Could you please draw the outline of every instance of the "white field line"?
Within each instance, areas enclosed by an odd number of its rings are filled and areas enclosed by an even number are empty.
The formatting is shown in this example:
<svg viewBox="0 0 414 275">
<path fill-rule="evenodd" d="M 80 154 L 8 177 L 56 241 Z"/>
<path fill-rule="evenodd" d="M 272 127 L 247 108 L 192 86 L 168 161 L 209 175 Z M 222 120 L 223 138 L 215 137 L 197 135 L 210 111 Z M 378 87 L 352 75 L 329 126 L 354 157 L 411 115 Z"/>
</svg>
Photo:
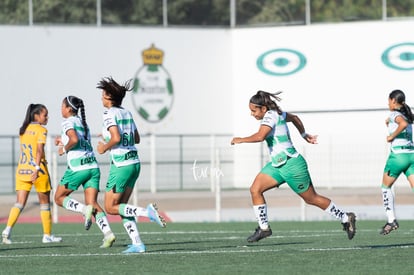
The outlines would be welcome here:
<svg viewBox="0 0 414 275">
<path fill-rule="evenodd" d="M 29 257 L 33 258 L 40 257 L 85 257 L 126 256 L 133 256 L 138 255 L 142 256 L 161 255 L 178 255 L 201 254 L 231 254 L 254 253 L 269 253 L 280 252 L 284 249 L 254 249 L 250 250 L 248 246 L 239 246 L 240 249 L 222 250 L 216 250 L 218 249 L 199 251 L 200 250 L 177 251 L 161 251 L 149 252 L 133 254 L 111 253 L 94 253 L 60 254 L 56 253 L 52 254 L 31 254 L 9 255 L 0 255 L 0 259 L 17 258 L 25 258 Z M 368 247 L 338 247 L 334 248 L 316 248 L 294 249 L 298 252 L 333 251 L 342 251 L 365 250 L 369 250 L 374 248 Z M 394 247 L 396 248 L 403 249 L 413 248 L 413 246 L 405 245 L 404 245 Z"/>
<path fill-rule="evenodd" d="M 285 250 L 278 248 L 272 249 L 267 248 L 259 249 L 257 245 L 253 246 L 241 245 L 228 250 L 218 250 L 220 249 L 204 250 L 170 251 L 158 251 L 133 254 L 111 253 L 84 253 L 68 254 L 64 253 L 42 254 L 28 254 L 6 255 L 0 255 L 0 259 L 33 257 L 94 257 L 117 256 L 148 255 L 176 255 L 199 254 L 215 254 L 219 253 L 223 254 L 242 253 L 264 253 L 279 252 Z M 207 237 L 200 236 L 200 239 L 211 240 L 230 240 L 239 239 L 242 237 L 232 236 L 220 236 L 214 237 L 211 235 L 226 234 L 234 234 L 247 233 L 244 231 L 168 231 L 164 232 L 142 232 L 145 234 L 155 235 L 170 234 L 197 234 L 210 235 Z M 343 234 L 342 230 L 330 230 L 320 231 L 317 230 L 313 231 L 282 231 L 284 235 L 272 236 L 267 239 L 273 239 L 302 238 L 330 236 L 341 234 Z M 293 249 L 299 252 L 330 251 L 341 251 L 364 250 L 374 249 L 373 247 L 367 246 L 357 246 L 353 247 L 342 247 L 320 248 L 313 248 Z M 38 241 L 26 241 L 22 242 L 15 242 L 10 245 L 0 244 L 0 253 L 7 251 L 7 248 L 13 248 L 14 244 L 28 244 L 35 243 Z M 83 233 L 81 234 L 78 233 L 74 234 L 63 234 L 58 236 L 77 237 L 81 237 L 95 235 L 102 235 L 98 233 Z M 414 245 L 395 245 L 394 248 L 403 249 L 414 248 Z M 377 232 L 377 230 L 359 230 L 359 232 Z M 25 237 L 39 237 L 39 235 L 25 235 Z M 413 230 L 409 230 L 403 234 L 410 234 L 411 236 Z M 307 232 L 311 234 L 303 234 Z M 302 234 L 295 235 L 295 234 L 300 233 Z"/>
</svg>

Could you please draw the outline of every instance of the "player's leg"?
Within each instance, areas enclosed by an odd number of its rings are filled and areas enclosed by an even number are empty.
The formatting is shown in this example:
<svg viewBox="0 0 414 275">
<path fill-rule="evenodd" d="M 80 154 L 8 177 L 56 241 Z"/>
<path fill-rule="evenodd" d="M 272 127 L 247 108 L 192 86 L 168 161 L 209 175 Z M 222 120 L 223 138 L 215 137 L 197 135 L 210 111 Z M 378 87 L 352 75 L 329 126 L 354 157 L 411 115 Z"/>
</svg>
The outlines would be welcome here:
<svg viewBox="0 0 414 275">
<path fill-rule="evenodd" d="M 134 165 L 131 165 L 120 168 L 118 168 L 116 174 L 113 175 L 116 176 L 116 181 L 122 184 L 116 184 L 117 192 L 122 192 L 122 196 L 120 198 L 118 212 L 121 216 L 128 217 L 148 217 L 152 221 L 157 223 L 161 227 L 166 227 L 166 223 L 164 219 L 158 212 L 157 206 L 151 202 L 146 208 L 142 207 L 133 205 L 128 203 L 130 196 L 131 196 L 140 172 L 140 167 L 139 163 Z"/>
<path fill-rule="evenodd" d="M 92 206 L 94 210 L 95 217 L 95 221 L 104 236 L 103 243 L 100 248 L 107 248 L 112 246 L 116 238 L 112 231 L 105 212 L 104 211 L 97 201 L 99 188 L 100 174 L 99 168 L 90 170 L 91 176 L 89 180 L 84 184 L 84 189 L 85 203 Z"/>
<path fill-rule="evenodd" d="M 52 221 L 51 217 L 50 200 L 50 191 L 46 191 L 48 192 L 37 192 L 40 206 L 40 214 L 43 230 L 43 235 L 42 242 L 45 243 L 50 243 L 61 242 L 62 238 L 53 236 L 52 233 Z"/>
<path fill-rule="evenodd" d="M 384 173 L 382 183 L 383 181 L 381 188 L 382 195 L 383 205 L 387 219 L 387 223 L 383 226 L 380 232 L 381 235 L 386 235 L 390 233 L 392 231 L 398 229 L 399 225 L 395 215 L 394 194 L 392 187 L 396 180 L 397 179 L 391 176 L 390 176 L 386 173 Z"/>
<path fill-rule="evenodd" d="M 82 214 L 85 220 L 84 224 L 86 230 L 90 229 L 93 210 L 93 206 L 86 203 L 86 205 L 83 203 L 70 196 L 73 192 L 79 189 L 79 187 L 89 180 L 91 176 L 90 170 L 74 171 L 70 169 L 67 169 L 64 174 L 60 182 L 55 194 L 55 202 L 60 206 L 70 211 L 76 212 Z"/>
<path fill-rule="evenodd" d="M 349 240 L 354 237 L 356 230 L 356 223 L 355 214 L 351 212 L 347 213 L 335 205 L 330 199 L 318 194 L 315 190 L 311 179 L 306 161 L 301 155 L 295 158 L 291 158 L 282 170 L 282 174 L 291 189 L 296 193 L 308 204 L 316 206 L 328 213 L 337 219 L 341 220 L 345 232 L 346 230 Z"/>
<path fill-rule="evenodd" d="M 395 215 L 394 194 L 392 187 L 398 177 L 401 173 L 405 161 L 404 156 L 390 153 L 385 166 L 383 175 L 382 180 L 381 190 L 382 194 L 383 205 L 387 219 L 387 223 L 384 225 L 380 231 L 380 235 L 386 235 L 390 233 L 390 232 L 399 228 L 399 225 Z"/>
<path fill-rule="evenodd" d="M 123 253 L 138 253 L 145 252 L 146 249 L 140 237 L 139 231 L 136 223 L 135 216 L 131 214 L 132 208 L 128 207 L 126 211 L 120 207 L 121 202 L 127 202 L 130 196 L 129 191 L 126 194 L 118 192 L 113 192 L 118 188 L 114 187 L 105 193 L 104 205 L 107 213 L 114 215 L 121 215 L 123 225 L 126 231 L 132 242 L 129 246 L 127 250 L 123 251 Z M 129 216 L 124 216 L 122 212 L 130 214 Z"/>
<path fill-rule="evenodd" d="M 343 230 L 346 231 L 348 238 L 351 239 L 353 238 L 356 232 L 356 215 L 352 212 L 346 212 L 340 208 L 330 199 L 318 194 L 315 190 L 312 184 L 310 184 L 307 190 L 303 192 L 297 194 L 308 204 L 313 205 L 318 207 L 337 219 L 340 220 L 343 226 Z"/>
<path fill-rule="evenodd" d="M 5 244 L 10 244 L 12 243 L 11 238 L 11 232 L 13 227 L 16 223 L 18 219 L 26 204 L 30 191 L 31 187 L 31 183 L 20 182 L 16 182 L 16 189 L 25 189 L 23 190 L 17 190 L 16 197 L 16 202 L 12 208 L 10 210 L 8 220 L 6 226 L 6 227 L 2 232 L 2 242 Z"/>
<path fill-rule="evenodd" d="M 253 182 L 250 188 L 250 193 L 252 201 L 254 214 L 258 223 L 258 226 L 253 234 L 247 238 L 247 242 L 256 242 L 262 239 L 272 235 L 272 231 L 269 225 L 268 218 L 266 201 L 264 196 L 264 192 L 277 186 L 278 182 L 271 176 L 276 170 L 269 162 L 256 177 Z"/>
</svg>

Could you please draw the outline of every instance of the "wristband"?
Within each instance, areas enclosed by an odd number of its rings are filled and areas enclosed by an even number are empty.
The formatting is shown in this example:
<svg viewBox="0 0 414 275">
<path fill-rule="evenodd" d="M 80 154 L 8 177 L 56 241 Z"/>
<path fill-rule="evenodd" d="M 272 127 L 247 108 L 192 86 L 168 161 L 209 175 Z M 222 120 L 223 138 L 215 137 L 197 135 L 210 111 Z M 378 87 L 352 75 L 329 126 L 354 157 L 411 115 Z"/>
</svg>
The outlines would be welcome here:
<svg viewBox="0 0 414 275">
<path fill-rule="evenodd" d="M 40 166 L 38 165 L 36 165 L 35 168 L 38 172 L 40 170 Z"/>
<path fill-rule="evenodd" d="M 308 133 L 304 132 L 300 135 L 304 138 L 306 138 L 307 134 Z"/>
<path fill-rule="evenodd" d="M 68 153 L 67 152 L 65 148 L 65 146 L 62 147 L 63 153 L 64 154 Z"/>
</svg>

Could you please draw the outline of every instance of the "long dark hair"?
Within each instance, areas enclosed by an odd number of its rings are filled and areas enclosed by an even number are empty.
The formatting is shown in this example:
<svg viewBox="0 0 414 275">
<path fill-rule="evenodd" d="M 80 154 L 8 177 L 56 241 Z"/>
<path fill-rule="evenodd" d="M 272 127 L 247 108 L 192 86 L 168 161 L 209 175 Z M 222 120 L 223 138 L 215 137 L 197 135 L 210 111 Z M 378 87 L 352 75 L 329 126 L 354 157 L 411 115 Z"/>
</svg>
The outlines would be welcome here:
<svg viewBox="0 0 414 275">
<path fill-rule="evenodd" d="M 75 96 L 67 96 L 63 101 L 67 107 L 70 107 L 73 114 L 77 115 L 79 110 L 80 110 L 81 117 L 81 121 L 84 128 L 84 136 L 85 140 L 88 140 L 88 135 L 89 129 L 86 121 L 85 108 L 83 101 L 83 100 Z"/>
<path fill-rule="evenodd" d="M 127 91 L 131 91 L 133 87 L 131 87 L 131 83 L 132 79 L 127 81 L 122 85 L 118 84 L 112 77 L 105 77 L 107 78 L 102 78 L 101 81 L 97 84 L 97 88 L 100 89 L 104 90 L 109 97 L 111 101 L 113 106 L 117 107 L 121 107 L 123 99 L 124 98 Z"/>
<path fill-rule="evenodd" d="M 414 116 L 412 112 L 410 107 L 405 103 L 405 93 L 400 90 L 395 90 L 391 92 L 389 96 L 390 99 L 395 99 L 397 103 L 402 105 L 403 106 L 399 109 L 394 110 L 397 111 L 404 115 L 404 116 L 407 120 L 409 124 L 413 124 L 414 118 Z"/>
<path fill-rule="evenodd" d="M 264 106 L 269 110 L 274 110 L 278 112 L 278 114 L 282 114 L 282 109 L 277 105 L 276 101 L 281 101 L 281 98 L 277 96 L 283 92 L 280 91 L 275 93 L 271 93 L 260 90 L 259 89 L 255 95 L 250 98 L 250 103 L 251 103 L 260 107 Z"/>
<path fill-rule="evenodd" d="M 42 111 L 47 109 L 45 105 L 41 104 L 30 104 L 27 109 L 24 121 L 23 121 L 22 125 L 19 130 L 19 134 L 22 135 L 24 134 L 28 126 L 31 122 L 34 122 L 34 118 L 35 114 L 39 115 Z"/>
</svg>

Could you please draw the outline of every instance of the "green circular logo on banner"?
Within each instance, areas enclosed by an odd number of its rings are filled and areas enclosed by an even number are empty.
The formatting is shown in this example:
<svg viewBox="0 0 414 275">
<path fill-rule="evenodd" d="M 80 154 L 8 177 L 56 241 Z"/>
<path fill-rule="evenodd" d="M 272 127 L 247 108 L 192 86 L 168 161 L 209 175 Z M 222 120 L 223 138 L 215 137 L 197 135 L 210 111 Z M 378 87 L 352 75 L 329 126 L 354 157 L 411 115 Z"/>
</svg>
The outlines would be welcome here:
<svg viewBox="0 0 414 275">
<path fill-rule="evenodd" d="M 393 69 L 406 71 L 409 70 L 414 70 L 414 43 L 400 43 L 390 47 L 384 51 L 381 58 L 383 63 L 387 66 Z"/>
<path fill-rule="evenodd" d="M 268 51 L 259 56 L 256 63 L 259 70 L 267 74 L 277 76 L 284 76 L 293 74 L 299 71 L 304 68 L 306 64 L 306 60 L 305 56 L 301 53 L 294 50 L 281 48 Z"/>
</svg>

